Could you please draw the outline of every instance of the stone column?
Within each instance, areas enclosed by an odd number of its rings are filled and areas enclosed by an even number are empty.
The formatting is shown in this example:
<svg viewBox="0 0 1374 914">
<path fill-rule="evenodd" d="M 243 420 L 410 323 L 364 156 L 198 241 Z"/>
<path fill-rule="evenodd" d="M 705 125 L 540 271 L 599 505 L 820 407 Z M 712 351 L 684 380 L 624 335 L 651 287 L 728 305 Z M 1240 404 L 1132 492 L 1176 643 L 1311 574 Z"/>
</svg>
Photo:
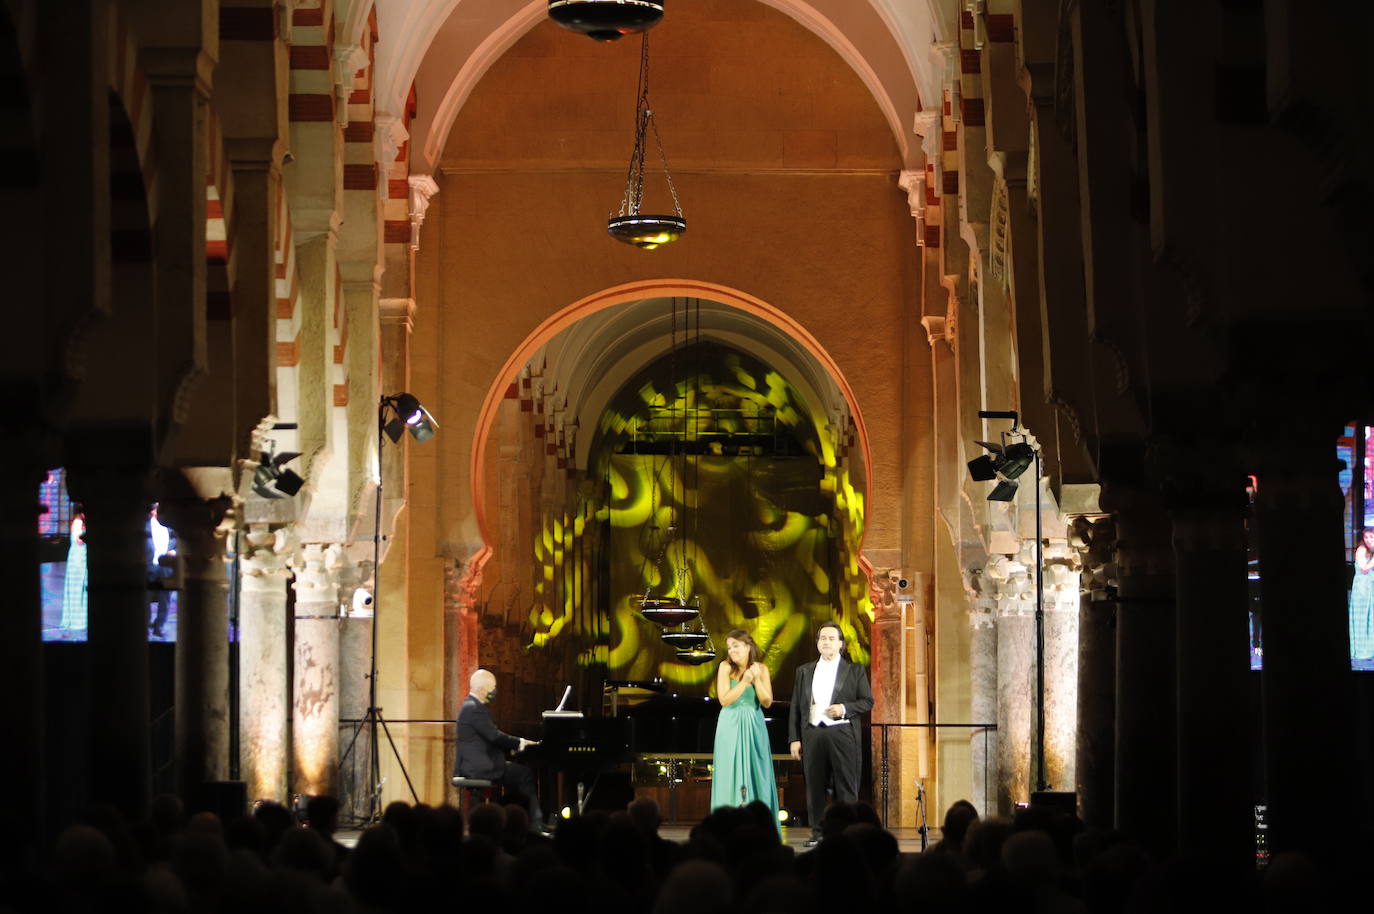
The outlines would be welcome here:
<svg viewBox="0 0 1374 914">
<path fill-rule="evenodd" d="M 246 545 L 241 561 L 239 684 L 240 688 L 240 778 L 246 782 L 249 802 L 260 799 L 285 802 L 287 794 L 287 747 L 289 686 L 287 680 L 287 565 L 295 548 L 290 528 L 270 529 L 268 524 L 252 524 L 244 538 Z"/>
<path fill-rule="evenodd" d="M 987 564 L 985 575 L 998 584 L 996 635 L 997 657 L 997 815 L 1010 815 L 1016 802 L 1028 802 L 1030 793 L 1035 690 L 1034 673 L 1034 587 L 1028 566 L 1012 558 L 1000 556 Z"/>
<path fill-rule="evenodd" d="M 148 575 L 146 531 L 151 509 L 151 474 L 147 466 L 69 466 L 68 489 L 86 513 L 88 553 L 89 659 L 88 802 L 111 802 L 133 821 L 141 820 L 147 809 L 152 787 L 148 679 Z M 120 445 L 97 435 L 84 449 L 90 454 L 102 449 L 121 450 Z"/>
<path fill-rule="evenodd" d="M 177 790 L 185 800 L 192 800 L 198 787 L 204 783 L 227 780 L 229 768 L 229 610 L 225 544 L 235 522 L 232 497 L 225 495 L 206 499 L 188 496 L 179 498 L 163 498 L 159 503 L 159 520 L 174 530 L 183 567 L 183 587 L 179 594 L 176 656 L 175 763 Z"/>
<path fill-rule="evenodd" d="M 336 793 L 339 757 L 339 661 L 340 641 L 337 572 L 342 563 L 342 549 L 337 545 L 307 544 L 298 556 L 295 568 L 294 656 L 292 693 L 293 707 L 292 745 L 294 766 L 292 792 L 310 796 Z"/>
<path fill-rule="evenodd" d="M 970 649 L 970 723 L 979 724 L 997 723 L 998 717 L 998 634 L 996 624 L 996 599 L 983 591 L 982 574 L 975 570 L 970 575 L 974 592 L 970 599 L 969 621 L 971 626 Z M 972 732 L 970 741 L 972 794 L 969 799 L 983 817 L 996 814 L 997 792 L 996 782 L 998 751 L 998 731 L 983 729 Z"/>
<path fill-rule="evenodd" d="M 1192 855 L 1206 855 L 1237 874 L 1254 863 L 1254 806 L 1260 794 L 1252 779 L 1254 750 L 1248 646 L 1248 598 L 1245 529 L 1245 476 L 1219 456 L 1219 449 L 1192 450 L 1160 456 L 1167 461 L 1176 572 L 1176 603 L 1178 755 L 1177 759 L 1179 850 Z"/>
<path fill-rule="evenodd" d="M 1255 532 L 1258 540 L 1264 661 L 1262 676 L 1264 749 L 1270 848 L 1274 854 L 1299 849 L 1335 866 L 1354 848 L 1353 815 L 1333 814 L 1326 797 L 1340 801 L 1360 795 L 1355 773 L 1345 554 L 1342 538 L 1343 508 L 1333 447 L 1343 425 L 1311 414 L 1316 397 L 1265 403 L 1265 440 L 1256 450 L 1258 485 L 1254 506 Z"/>
<path fill-rule="evenodd" d="M 1103 506 L 1115 508 L 1117 518 L 1119 578 L 1116 643 L 1115 825 L 1154 853 L 1172 852 L 1175 837 L 1176 755 L 1174 684 L 1174 583 L 1170 526 L 1161 506 L 1140 490 L 1108 485 L 1103 488 Z"/>
<path fill-rule="evenodd" d="M 873 781 L 874 801 L 884 822 L 894 825 L 901 819 L 902 805 L 900 801 L 902 778 L 901 747 L 903 742 L 901 729 L 885 731 L 875 725 L 903 723 L 902 685 L 905 672 L 902 662 L 902 633 L 901 618 L 896 602 L 897 582 L 902 577 L 899 569 L 878 568 L 874 571 L 870 585 L 875 615 L 871 628 L 871 655 L 870 678 L 875 701 L 871 714 Z"/>
<path fill-rule="evenodd" d="M 339 771 L 339 797 L 344 813 L 359 819 L 366 815 L 373 759 L 370 727 L 361 723 L 370 705 L 371 645 L 373 626 L 373 612 L 371 607 L 350 607 L 346 604 L 345 614 L 340 621 L 339 644 L 339 736 L 341 751 Z"/>
<path fill-rule="evenodd" d="M 43 478 L 35 428 L 21 426 L 0 455 L 0 573 L 9 590 L 7 611 L 0 613 L 0 686 L 11 699 L 6 717 L 7 746 L 0 754 L 0 783 L 19 786 L 8 797 L 9 812 L 30 829 L 46 825 L 45 809 L 46 785 L 43 669 L 41 633 L 41 598 L 38 571 L 40 556 L 37 521 L 39 513 L 38 487 Z M 47 845 L 40 833 L 30 846 L 30 854 Z M 37 864 L 37 859 L 23 861 Z"/>
<path fill-rule="evenodd" d="M 1079 625 L 1078 613 L 1079 573 L 1078 557 L 1062 539 L 1055 538 L 1044 547 L 1044 579 L 1043 602 L 1045 687 L 1044 706 L 1045 779 L 1050 790 L 1064 791 L 1073 789 L 1076 781 L 1076 759 Z"/>
<path fill-rule="evenodd" d="M 1080 552 L 1079 638 L 1078 643 L 1078 720 L 1075 773 L 1075 786 L 1080 817 L 1089 828 L 1110 829 L 1114 822 L 1114 731 L 1116 680 L 1116 653 L 1115 616 L 1118 585 L 1115 560 L 1116 530 L 1114 518 L 1104 517 L 1094 521 L 1082 516 L 1073 519 L 1071 545 Z"/>
</svg>

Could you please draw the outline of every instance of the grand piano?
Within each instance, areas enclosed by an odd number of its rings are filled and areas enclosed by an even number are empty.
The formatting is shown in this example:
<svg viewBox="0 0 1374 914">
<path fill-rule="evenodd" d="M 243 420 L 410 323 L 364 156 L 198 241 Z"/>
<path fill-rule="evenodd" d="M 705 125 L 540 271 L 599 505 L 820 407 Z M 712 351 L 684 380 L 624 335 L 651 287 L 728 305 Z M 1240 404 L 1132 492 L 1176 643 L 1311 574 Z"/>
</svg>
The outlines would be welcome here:
<svg viewBox="0 0 1374 914">
<path fill-rule="evenodd" d="M 542 741 L 519 754 L 521 760 L 538 770 L 545 804 L 550 810 L 623 809 L 638 791 L 658 798 L 666 820 L 695 820 L 709 810 L 710 764 L 719 705 L 714 699 L 670 694 L 658 683 L 607 682 L 602 716 L 558 710 L 544 712 Z M 781 765 L 779 787 L 784 787 L 787 753 L 786 701 L 776 701 L 765 714 L 772 753 Z"/>
</svg>

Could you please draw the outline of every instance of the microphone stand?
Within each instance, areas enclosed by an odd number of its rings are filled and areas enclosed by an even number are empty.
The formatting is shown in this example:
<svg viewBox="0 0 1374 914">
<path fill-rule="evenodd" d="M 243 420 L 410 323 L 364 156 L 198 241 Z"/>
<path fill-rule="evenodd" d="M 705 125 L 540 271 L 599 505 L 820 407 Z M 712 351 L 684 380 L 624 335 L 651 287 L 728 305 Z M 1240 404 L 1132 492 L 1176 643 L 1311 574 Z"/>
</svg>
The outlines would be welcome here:
<svg viewBox="0 0 1374 914">
<path fill-rule="evenodd" d="M 919 778 L 915 782 L 917 790 L 917 799 L 920 816 L 920 824 L 918 828 L 921 852 L 923 853 L 927 850 L 928 838 L 928 831 L 926 807 L 926 796 L 924 787 Z"/>
</svg>

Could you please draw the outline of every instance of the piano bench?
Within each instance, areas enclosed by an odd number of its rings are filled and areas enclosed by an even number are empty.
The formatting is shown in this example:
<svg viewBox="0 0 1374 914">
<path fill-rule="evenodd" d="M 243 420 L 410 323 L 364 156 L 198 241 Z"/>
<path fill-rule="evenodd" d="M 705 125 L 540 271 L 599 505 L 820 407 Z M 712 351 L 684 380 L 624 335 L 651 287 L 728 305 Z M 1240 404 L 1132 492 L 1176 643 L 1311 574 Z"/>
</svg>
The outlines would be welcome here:
<svg viewBox="0 0 1374 914">
<path fill-rule="evenodd" d="M 459 809 L 467 814 L 474 801 L 473 796 L 480 791 L 482 795 L 479 801 L 484 802 L 490 802 L 497 787 L 495 782 L 488 779 L 456 777 L 451 777 L 451 784 L 459 790 Z"/>
</svg>

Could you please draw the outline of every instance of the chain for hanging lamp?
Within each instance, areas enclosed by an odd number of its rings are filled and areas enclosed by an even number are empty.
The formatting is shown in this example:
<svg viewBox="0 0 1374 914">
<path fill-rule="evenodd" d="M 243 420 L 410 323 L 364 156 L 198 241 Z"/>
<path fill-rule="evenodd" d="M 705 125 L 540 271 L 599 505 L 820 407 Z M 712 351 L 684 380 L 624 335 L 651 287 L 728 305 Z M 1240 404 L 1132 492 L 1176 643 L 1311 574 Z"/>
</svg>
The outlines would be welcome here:
<svg viewBox="0 0 1374 914">
<path fill-rule="evenodd" d="M 626 177 L 626 185 L 618 215 L 608 218 L 607 228 L 612 237 L 645 250 L 651 250 L 677 240 L 686 230 L 687 226 L 667 162 L 654 113 L 649 102 L 649 70 L 648 37 L 646 33 L 642 38 L 641 57 L 636 104 L 636 128 L 634 145 Z M 651 131 L 673 205 L 673 214 L 643 213 L 645 161 L 647 152 L 647 139 Z"/>
</svg>

